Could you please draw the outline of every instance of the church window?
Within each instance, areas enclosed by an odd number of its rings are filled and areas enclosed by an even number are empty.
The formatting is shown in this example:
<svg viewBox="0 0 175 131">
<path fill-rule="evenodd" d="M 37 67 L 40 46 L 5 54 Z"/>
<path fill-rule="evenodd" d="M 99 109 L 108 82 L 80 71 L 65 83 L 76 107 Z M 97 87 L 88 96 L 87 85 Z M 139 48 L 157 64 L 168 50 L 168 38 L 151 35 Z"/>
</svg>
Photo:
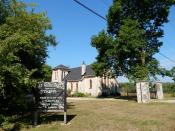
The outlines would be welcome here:
<svg viewBox="0 0 175 131">
<path fill-rule="evenodd" d="M 78 83 L 76 83 L 76 91 L 78 91 Z"/>
<path fill-rule="evenodd" d="M 92 89 L 92 80 L 90 78 L 90 89 Z"/>
<path fill-rule="evenodd" d="M 57 71 L 55 71 L 55 81 L 57 78 Z"/>
<path fill-rule="evenodd" d="M 71 92 L 73 89 L 73 83 L 71 81 Z"/>
</svg>

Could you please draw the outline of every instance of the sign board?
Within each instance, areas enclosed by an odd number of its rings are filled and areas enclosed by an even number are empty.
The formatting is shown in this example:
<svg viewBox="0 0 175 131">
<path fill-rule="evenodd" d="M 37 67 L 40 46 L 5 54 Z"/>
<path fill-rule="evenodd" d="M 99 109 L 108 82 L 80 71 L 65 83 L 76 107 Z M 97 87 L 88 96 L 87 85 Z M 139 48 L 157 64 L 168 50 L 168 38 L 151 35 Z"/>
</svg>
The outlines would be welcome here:
<svg viewBox="0 0 175 131">
<path fill-rule="evenodd" d="M 66 93 L 64 85 L 64 83 L 54 82 L 40 82 L 38 86 L 39 99 L 38 106 L 39 111 L 44 112 L 53 112 L 64 111 L 66 107 Z"/>
<path fill-rule="evenodd" d="M 63 84 L 63 82 L 39 82 L 38 85 L 37 90 L 36 107 L 36 112 L 64 112 L 64 122 L 66 125 L 66 110 L 67 112 L 66 105 L 67 105 L 66 98 L 66 90 L 67 92 L 66 85 L 66 80 Z M 37 121 L 33 124 L 37 125 Z"/>
</svg>

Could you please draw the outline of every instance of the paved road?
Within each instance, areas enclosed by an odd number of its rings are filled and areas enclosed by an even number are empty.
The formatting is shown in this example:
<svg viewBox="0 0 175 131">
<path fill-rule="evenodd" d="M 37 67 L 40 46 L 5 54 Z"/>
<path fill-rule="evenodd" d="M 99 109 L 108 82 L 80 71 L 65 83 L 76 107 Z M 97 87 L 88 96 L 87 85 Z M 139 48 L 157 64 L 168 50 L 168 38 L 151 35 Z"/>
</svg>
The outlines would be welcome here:
<svg viewBox="0 0 175 131">
<path fill-rule="evenodd" d="M 102 101 L 100 100 L 104 101 L 105 100 L 114 101 L 118 100 L 116 101 L 129 101 L 127 100 L 122 99 L 110 98 L 95 98 L 81 97 L 69 97 L 67 98 L 69 102 L 70 99 L 70 101 L 73 100 L 93 100 Z"/>
<path fill-rule="evenodd" d="M 151 100 L 151 102 L 155 102 L 164 103 L 175 103 L 175 100 Z"/>
<path fill-rule="evenodd" d="M 79 101 L 86 100 L 90 100 L 95 101 L 93 100 L 98 101 L 105 101 L 103 100 L 112 101 L 129 101 L 127 100 L 122 99 L 110 98 L 95 98 L 81 97 L 68 97 L 67 100 L 70 101 Z M 152 102 L 165 103 L 175 103 L 175 100 L 154 100 L 156 99 L 150 101 Z"/>
</svg>

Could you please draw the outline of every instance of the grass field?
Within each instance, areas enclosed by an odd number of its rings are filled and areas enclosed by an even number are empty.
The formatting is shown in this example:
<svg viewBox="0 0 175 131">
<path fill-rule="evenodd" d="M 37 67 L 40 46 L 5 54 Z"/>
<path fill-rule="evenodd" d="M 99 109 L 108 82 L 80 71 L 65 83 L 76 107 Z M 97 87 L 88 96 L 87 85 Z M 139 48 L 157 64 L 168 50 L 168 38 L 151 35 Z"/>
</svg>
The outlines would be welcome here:
<svg viewBox="0 0 175 131">
<path fill-rule="evenodd" d="M 175 104 L 164 104 L 156 103 L 142 104 L 138 104 L 134 101 L 104 100 L 88 100 L 84 101 L 69 101 L 68 112 L 68 119 L 69 125 L 60 125 L 63 121 L 63 113 L 53 114 L 49 114 L 41 115 L 41 121 L 40 125 L 36 127 L 32 127 L 31 125 L 25 125 L 25 122 L 23 120 L 18 122 L 19 127 L 21 127 L 16 129 L 26 131 L 24 130 L 35 131 L 175 131 Z"/>
</svg>

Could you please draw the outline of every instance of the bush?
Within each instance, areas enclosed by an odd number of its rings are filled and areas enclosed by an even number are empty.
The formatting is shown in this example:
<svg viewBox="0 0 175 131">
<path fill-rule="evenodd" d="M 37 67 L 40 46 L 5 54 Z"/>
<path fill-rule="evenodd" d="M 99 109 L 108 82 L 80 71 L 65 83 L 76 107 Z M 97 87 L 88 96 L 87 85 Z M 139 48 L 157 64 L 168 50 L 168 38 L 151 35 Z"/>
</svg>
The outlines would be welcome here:
<svg viewBox="0 0 175 131">
<path fill-rule="evenodd" d="M 173 95 L 174 97 L 175 95 L 175 83 L 163 83 L 163 89 L 164 93 L 168 93 Z"/>
<path fill-rule="evenodd" d="M 0 116 L 0 126 L 3 121 L 4 123 L 4 117 L 1 113 Z"/>
<path fill-rule="evenodd" d="M 85 97 L 86 95 L 84 93 L 78 92 L 76 92 L 71 96 L 76 97 Z"/>
<path fill-rule="evenodd" d="M 14 126 L 14 121 L 17 119 L 17 115 L 7 116 L 5 116 L 1 114 L 0 117 L 0 127 L 4 130 L 12 130 Z"/>
<path fill-rule="evenodd" d="M 134 84 L 135 83 L 120 83 L 120 88 L 121 92 L 125 93 L 129 92 L 127 93 L 135 93 L 136 92 L 136 88 Z"/>
</svg>

